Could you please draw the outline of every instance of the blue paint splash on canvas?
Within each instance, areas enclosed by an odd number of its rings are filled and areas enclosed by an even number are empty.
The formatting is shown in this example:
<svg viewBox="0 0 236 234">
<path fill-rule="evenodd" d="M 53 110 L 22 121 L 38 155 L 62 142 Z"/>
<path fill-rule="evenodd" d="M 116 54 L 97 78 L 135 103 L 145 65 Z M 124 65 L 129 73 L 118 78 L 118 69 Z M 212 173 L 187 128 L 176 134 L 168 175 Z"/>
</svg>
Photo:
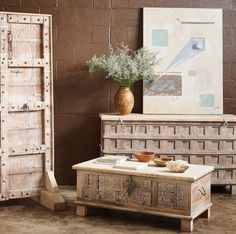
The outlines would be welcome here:
<svg viewBox="0 0 236 234">
<path fill-rule="evenodd" d="M 166 71 L 173 67 L 177 66 L 179 64 L 184 62 L 197 55 L 198 55 L 204 51 L 205 51 L 205 38 L 196 38 L 196 37 L 190 39 L 183 48 L 172 61 L 165 70 Z"/>
</svg>

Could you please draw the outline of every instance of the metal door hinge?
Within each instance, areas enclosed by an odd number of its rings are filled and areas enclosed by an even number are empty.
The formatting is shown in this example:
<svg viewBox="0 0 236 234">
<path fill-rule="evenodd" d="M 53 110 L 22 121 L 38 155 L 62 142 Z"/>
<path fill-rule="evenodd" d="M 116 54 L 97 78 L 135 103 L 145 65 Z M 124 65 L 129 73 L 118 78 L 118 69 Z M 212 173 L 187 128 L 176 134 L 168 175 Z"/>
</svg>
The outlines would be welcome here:
<svg viewBox="0 0 236 234">
<path fill-rule="evenodd" d="M 10 59 L 10 61 L 13 57 L 13 48 L 12 44 L 13 40 L 13 36 L 11 32 L 9 30 L 8 32 L 8 51 L 9 55 L 8 53 L 8 59 Z"/>
</svg>

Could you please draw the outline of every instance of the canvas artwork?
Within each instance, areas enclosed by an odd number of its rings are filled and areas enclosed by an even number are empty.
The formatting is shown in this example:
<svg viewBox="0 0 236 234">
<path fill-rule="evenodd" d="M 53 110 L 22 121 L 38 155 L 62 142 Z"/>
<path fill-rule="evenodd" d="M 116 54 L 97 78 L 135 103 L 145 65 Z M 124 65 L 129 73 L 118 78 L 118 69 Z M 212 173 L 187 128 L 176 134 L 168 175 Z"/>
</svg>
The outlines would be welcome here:
<svg viewBox="0 0 236 234">
<path fill-rule="evenodd" d="M 222 34 L 222 9 L 204 9 L 156 8 L 144 8 L 144 36 L 143 34 L 144 47 L 158 53 L 159 63 L 155 68 L 156 79 L 150 80 L 144 80 L 143 87 L 143 112 L 149 114 L 223 114 L 223 67 Z"/>
</svg>

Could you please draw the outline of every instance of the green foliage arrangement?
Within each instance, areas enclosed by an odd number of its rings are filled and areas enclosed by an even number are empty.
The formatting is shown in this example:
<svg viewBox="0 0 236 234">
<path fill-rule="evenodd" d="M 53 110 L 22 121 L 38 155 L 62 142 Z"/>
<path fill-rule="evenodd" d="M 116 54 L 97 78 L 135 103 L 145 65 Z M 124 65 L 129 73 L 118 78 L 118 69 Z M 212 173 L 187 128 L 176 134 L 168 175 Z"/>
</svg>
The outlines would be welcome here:
<svg viewBox="0 0 236 234">
<path fill-rule="evenodd" d="M 110 78 L 117 82 L 119 86 L 124 87 L 128 87 L 132 86 L 134 82 L 144 79 L 153 79 L 155 76 L 154 70 L 154 66 L 159 62 L 156 57 L 156 53 L 151 52 L 144 48 L 141 48 L 135 51 L 131 51 L 126 45 L 122 44 L 121 47 L 114 50 L 111 46 L 109 49 L 109 53 L 107 57 L 104 55 L 97 57 L 96 55 L 90 60 L 86 62 L 89 68 L 89 72 L 92 73 L 96 71 L 103 71 L 107 74 L 106 78 Z"/>
</svg>

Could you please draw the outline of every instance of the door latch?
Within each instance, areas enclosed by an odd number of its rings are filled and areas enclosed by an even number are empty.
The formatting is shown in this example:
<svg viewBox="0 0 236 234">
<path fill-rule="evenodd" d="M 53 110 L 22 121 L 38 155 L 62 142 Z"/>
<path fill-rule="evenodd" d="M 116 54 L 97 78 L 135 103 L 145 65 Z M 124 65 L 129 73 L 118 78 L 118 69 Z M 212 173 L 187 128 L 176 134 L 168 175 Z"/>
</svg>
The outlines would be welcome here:
<svg viewBox="0 0 236 234">
<path fill-rule="evenodd" d="M 135 189 L 136 185 L 136 184 L 132 177 L 130 176 L 126 182 L 127 184 L 127 194 L 130 196 L 134 189 Z"/>
<path fill-rule="evenodd" d="M 25 105 L 24 103 L 22 108 L 24 112 L 29 112 L 29 106 L 26 102 Z"/>
</svg>

